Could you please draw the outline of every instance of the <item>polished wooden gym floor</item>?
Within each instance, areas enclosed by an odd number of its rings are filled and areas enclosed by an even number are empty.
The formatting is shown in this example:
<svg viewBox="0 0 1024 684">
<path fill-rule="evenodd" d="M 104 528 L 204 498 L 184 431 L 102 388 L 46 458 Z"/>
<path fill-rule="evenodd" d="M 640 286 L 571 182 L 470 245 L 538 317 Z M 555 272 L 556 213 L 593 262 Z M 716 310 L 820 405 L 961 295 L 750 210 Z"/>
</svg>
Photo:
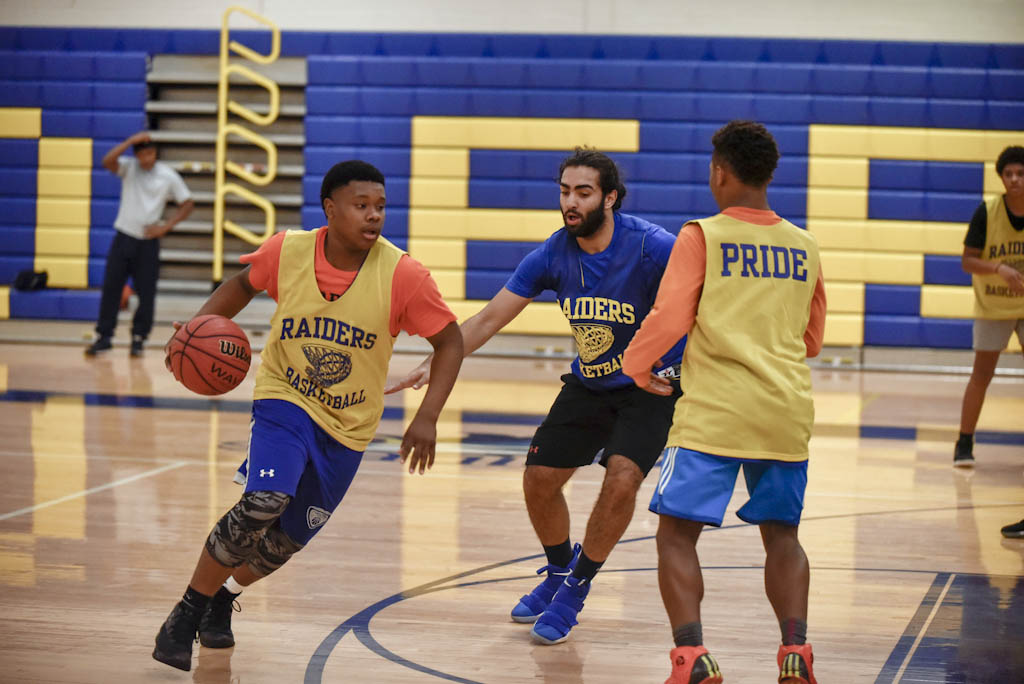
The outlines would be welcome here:
<svg viewBox="0 0 1024 684">
<path fill-rule="evenodd" d="M 241 492 L 230 480 L 245 453 L 252 378 L 217 401 L 190 395 L 165 371 L 157 349 L 134 361 L 123 347 L 89 362 L 78 347 L 0 344 L 0 681 L 43 683 L 184 682 L 256 684 L 266 682 L 661 683 L 669 672 L 670 633 L 657 590 L 654 516 L 645 509 L 656 477 L 644 483 L 632 524 L 595 582 L 579 625 L 565 644 L 546 648 L 530 643 L 527 627 L 509 622 L 508 611 L 534 584 L 542 558 L 523 507 L 520 479 L 528 439 L 556 393 L 564 361 L 469 359 L 440 427 L 439 463 L 426 477 L 405 474 L 393 453 L 404 421 L 421 394 L 392 397 L 379 433 L 348 496 L 318 537 L 278 573 L 246 590 L 233 617 L 237 647 L 219 652 L 197 646 L 190 674 L 152 661 L 153 636 L 184 588 L 207 531 Z M 817 370 L 814 374 L 817 415 L 802 536 L 812 567 L 809 630 L 820 683 L 1024 682 L 1024 540 L 1003 540 L 998 528 L 1024 518 L 1024 379 L 1011 377 L 994 380 L 983 412 L 973 473 L 950 468 L 965 376 Z M 743 501 L 741 485 L 721 529 L 707 529 L 699 547 L 705 574 L 704 634 L 729 683 L 774 682 L 778 630 L 762 590 L 763 555 L 757 530 L 732 515 Z M 603 473 L 595 466 L 580 470 L 567 488 L 577 540 Z M 392 363 L 395 374 L 410 368 L 420 357 L 401 354 Z"/>
</svg>

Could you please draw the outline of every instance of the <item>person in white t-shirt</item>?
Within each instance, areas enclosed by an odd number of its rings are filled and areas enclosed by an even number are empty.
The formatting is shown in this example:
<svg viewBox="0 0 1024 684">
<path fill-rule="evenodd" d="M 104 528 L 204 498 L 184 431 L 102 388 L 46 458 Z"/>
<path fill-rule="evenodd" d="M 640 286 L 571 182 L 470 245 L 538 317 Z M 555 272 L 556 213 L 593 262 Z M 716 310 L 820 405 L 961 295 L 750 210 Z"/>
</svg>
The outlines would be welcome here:
<svg viewBox="0 0 1024 684">
<path fill-rule="evenodd" d="M 157 160 L 157 149 L 147 132 L 140 132 L 128 138 L 109 151 L 102 160 L 103 167 L 122 178 L 120 205 L 114 225 L 116 232 L 107 257 L 95 341 L 84 351 L 89 357 L 111 349 L 122 292 L 129 276 L 139 297 L 139 305 L 134 316 L 130 352 L 132 356 L 141 356 L 144 342 L 153 326 L 155 298 L 159 267 L 159 239 L 190 214 L 194 206 L 190 191 L 178 173 L 168 165 Z M 167 201 L 174 201 L 179 207 L 171 218 L 162 220 Z M 134 156 L 121 156 L 129 147 L 133 148 Z"/>
</svg>

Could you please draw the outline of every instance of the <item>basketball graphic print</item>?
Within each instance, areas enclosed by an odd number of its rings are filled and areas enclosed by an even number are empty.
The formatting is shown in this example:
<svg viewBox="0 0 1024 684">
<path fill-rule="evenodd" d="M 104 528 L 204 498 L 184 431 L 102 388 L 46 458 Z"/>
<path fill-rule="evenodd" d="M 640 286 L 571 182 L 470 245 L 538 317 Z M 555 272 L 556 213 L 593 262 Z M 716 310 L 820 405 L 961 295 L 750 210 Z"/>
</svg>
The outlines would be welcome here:
<svg viewBox="0 0 1024 684">
<path fill-rule="evenodd" d="M 238 386 L 246 376 L 251 362 L 251 348 L 246 335 L 237 324 L 225 317 L 213 314 L 195 317 L 177 330 L 167 348 L 167 357 L 169 368 L 177 380 L 195 393 L 210 396 L 223 394 Z"/>
<path fill-rule="evenodd" d="M 614 335 L 611 327 L 602 325 L 572 325 L 571 329 L 578 349 L 580 360 L 585 363 L 590 363 L 611 348 L 614 341 Z"/>
<path fill-rule="evenodd" d="M 320 387 L 327 388 L 347 378 L 353 369 L 350 355 L 346 352 L 319 345 L 304 345 L 302 349 L 305 356 L 312 365 L 306 368 L 305 372 L 308 378 Z"/>
</svg>

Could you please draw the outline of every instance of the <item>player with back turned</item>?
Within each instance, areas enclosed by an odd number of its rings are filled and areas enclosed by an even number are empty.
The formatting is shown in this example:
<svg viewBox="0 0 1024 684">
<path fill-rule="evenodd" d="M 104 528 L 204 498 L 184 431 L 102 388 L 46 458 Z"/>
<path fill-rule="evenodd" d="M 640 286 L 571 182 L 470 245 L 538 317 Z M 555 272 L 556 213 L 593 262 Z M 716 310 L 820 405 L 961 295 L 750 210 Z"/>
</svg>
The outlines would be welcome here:
<svg viewBox="0 0 1024 684">
<path fill-rule="evenodd" d="M 811 646 L 806 643 L 809 565 L 797 536 L 807 479 L 808 444 L 814 415 L 810 371 L 804 359 L 821 351 L 826 304 L 817 246 L 812 235 L 776 215 L 769 207 L 766 191 L 780 156 L 773 137 L 761 124 L 735 120 L 714 134 L 709 184 L 721 214 L 685 224 L 675 244 L 654 307 L 624 354 L 624 372 L 650 392 L 666 396 L 672 389 L 650 369 L 680 335 L 690 334 L 681 374 L 684 394 L 676 403 L 674 420 L 650 509 L 660 516 L 657 535 L 659 585 L 677 646 L 671 652 L 673 671 L 666 684 L 719 684 L 723 679 L 717 663 L 704 647 L 699 610 L 705 587 L 695 546 L 704 525 L 720 526 L 741 466 L 750 498 L 736 513 L 742 520 L 759 526 L 766 554 L 764 586 L 781 628 L 782 644 L 778 651 L 779 681 L 788 684 L 815 684 Z"/>
</svg>

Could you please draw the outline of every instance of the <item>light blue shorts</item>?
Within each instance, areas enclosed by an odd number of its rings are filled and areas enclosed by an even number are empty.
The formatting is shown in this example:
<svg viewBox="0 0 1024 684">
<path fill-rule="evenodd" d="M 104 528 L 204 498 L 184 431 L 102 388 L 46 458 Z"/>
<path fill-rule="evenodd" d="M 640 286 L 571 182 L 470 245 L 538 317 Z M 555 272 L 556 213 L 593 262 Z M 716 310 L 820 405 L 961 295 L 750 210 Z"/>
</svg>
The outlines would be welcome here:
<svg viewBox="0 0 1024 684">
<path fill-rule="evenodd" d="M 742 465 L 749 499 L 737 512 L 739 519 L 754 524 L 777 522 L 793 526 L 799 525 L 807 481 L 807 461 L 791 462 L 723 457 L 678 447 L 664 449 L 660 476 L 649 509 L 654 513 L 720 526 L 734 490 L 739 469 Z"/>
</svg>

